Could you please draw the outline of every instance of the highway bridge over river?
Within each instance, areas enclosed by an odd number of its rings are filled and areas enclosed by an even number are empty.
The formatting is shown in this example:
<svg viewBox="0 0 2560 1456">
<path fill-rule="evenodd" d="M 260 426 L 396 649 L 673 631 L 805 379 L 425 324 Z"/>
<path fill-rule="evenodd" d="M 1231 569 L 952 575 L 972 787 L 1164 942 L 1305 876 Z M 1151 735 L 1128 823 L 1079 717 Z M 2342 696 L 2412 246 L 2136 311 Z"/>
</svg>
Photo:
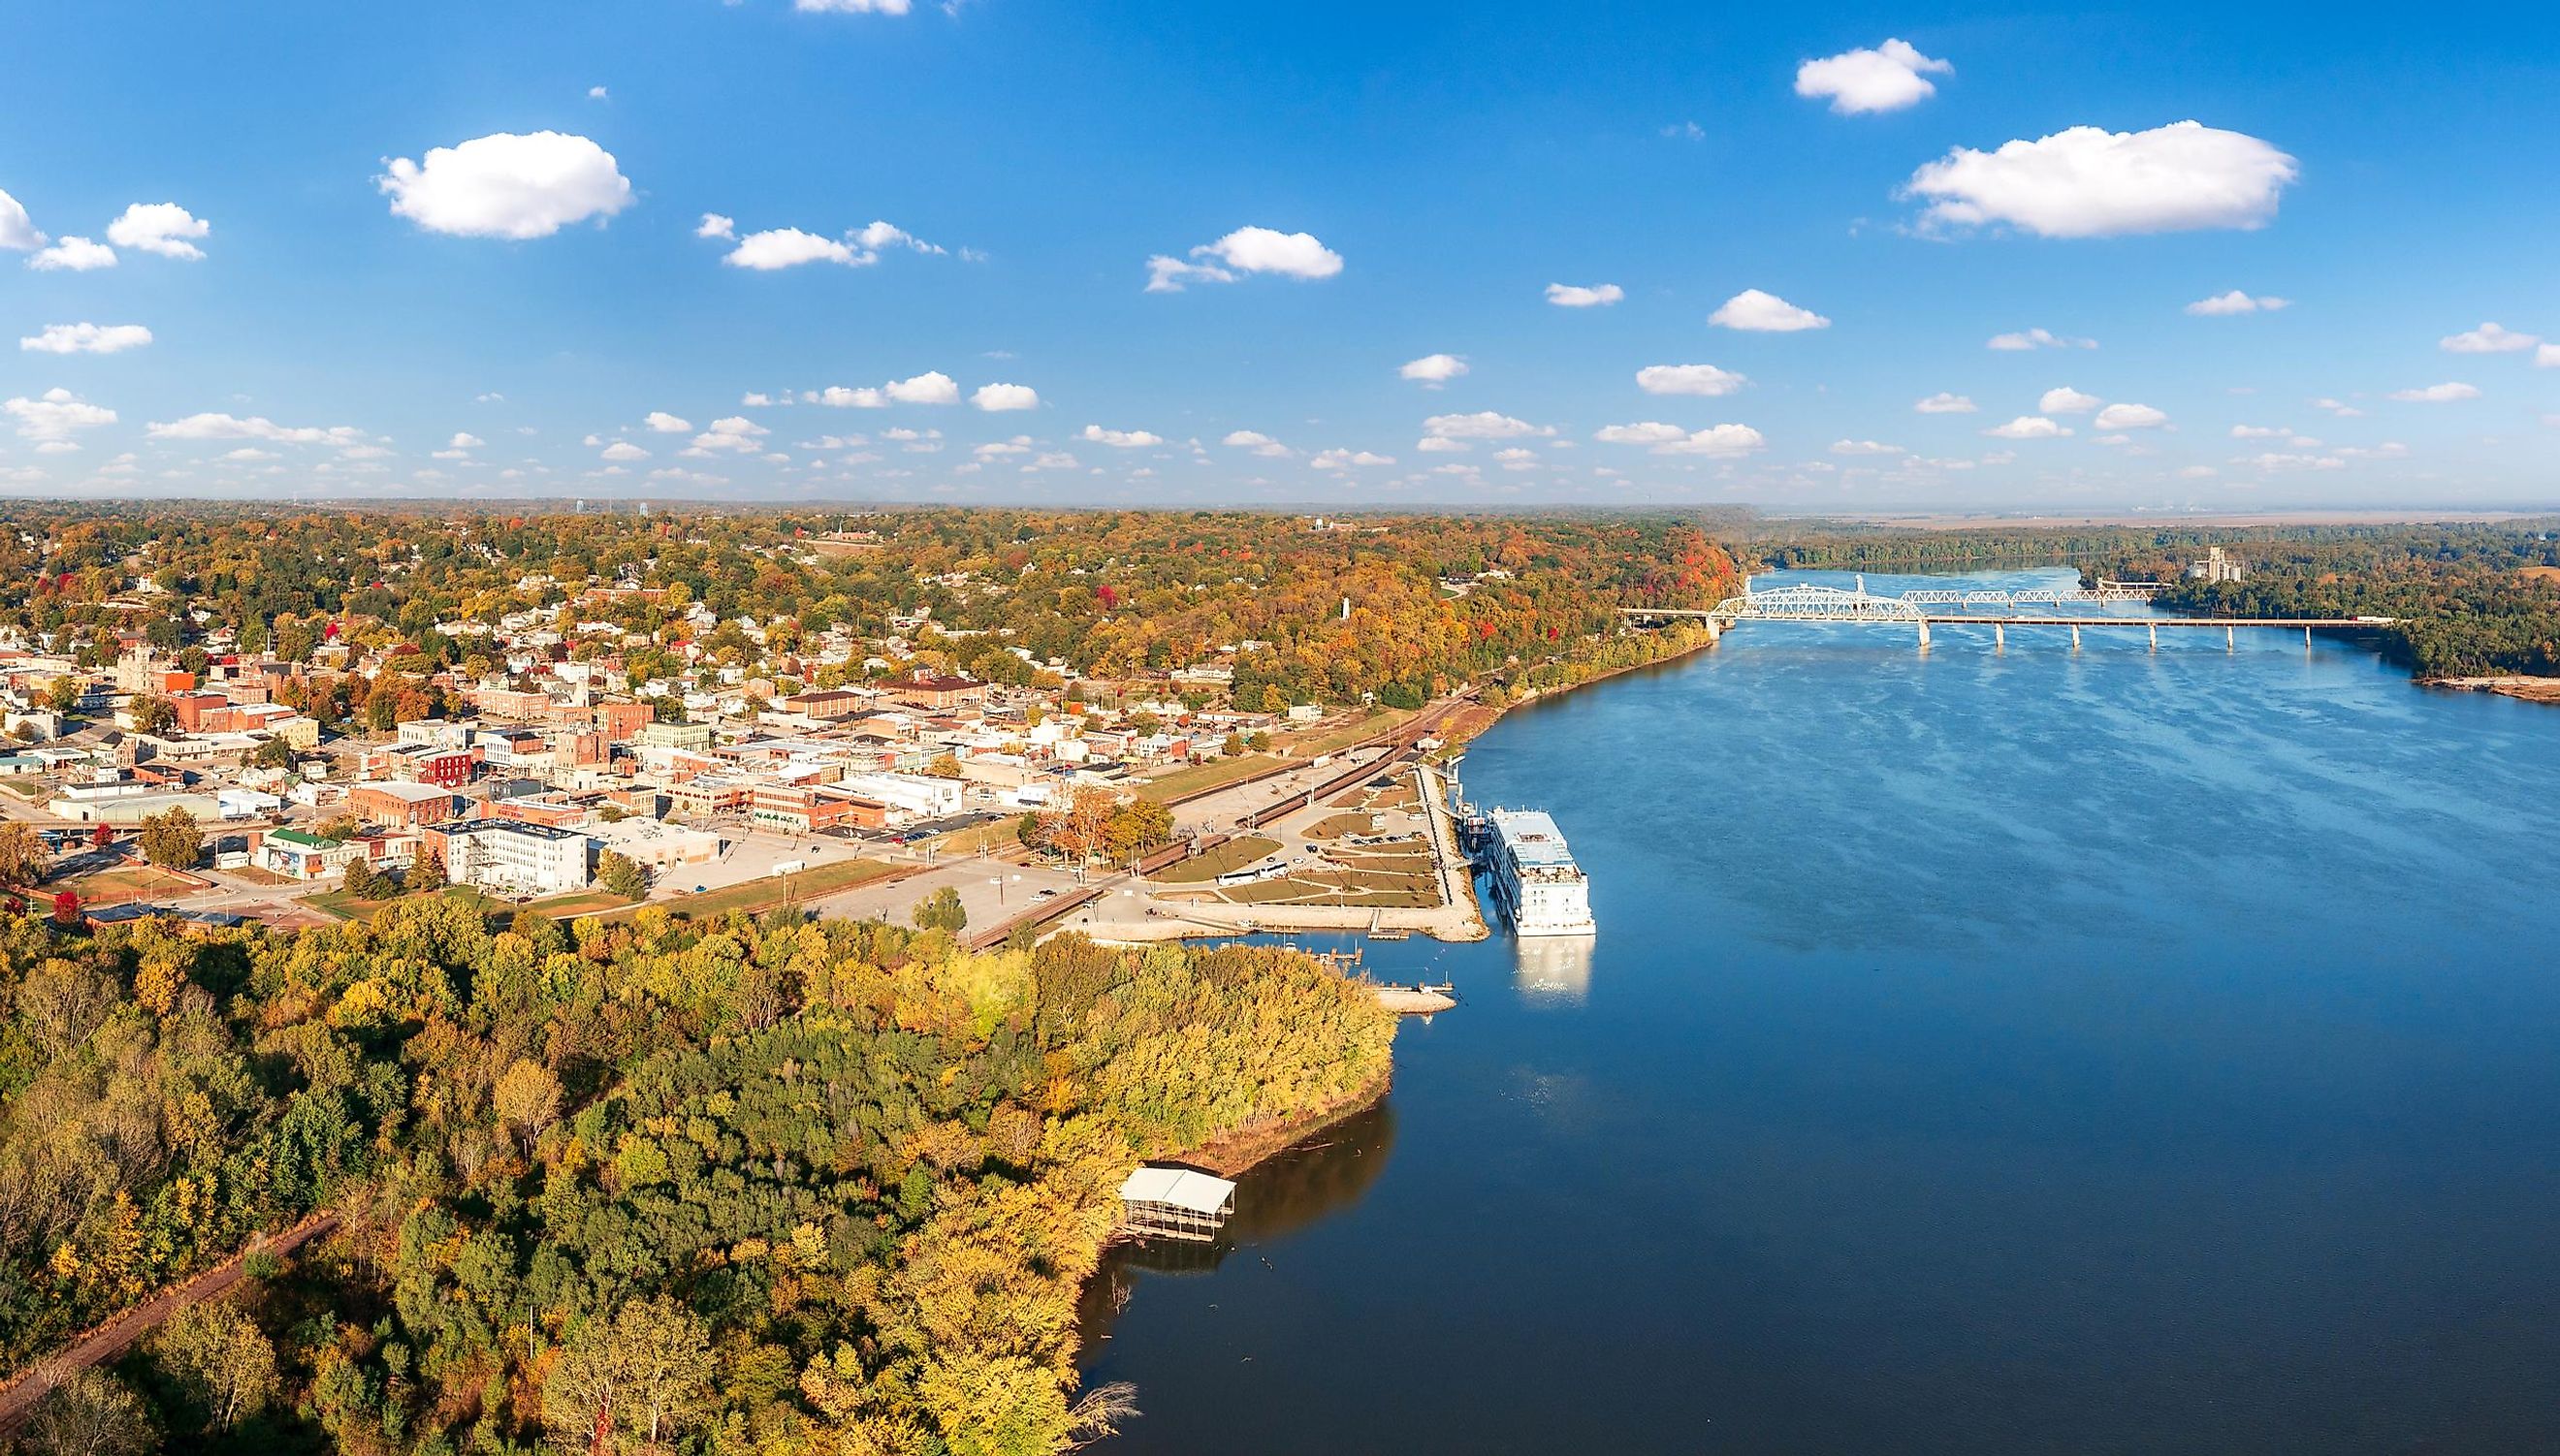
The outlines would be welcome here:
<svg viewBox="0 0 2560 1456">
<path fill-rule="evenodd" d="M 2022 591 L 1927 589 L 1895 595 L 1870 594 L 1859 576 L 1855 590 L 1799 583 L 1729 598 L 1710 609 L 1620 608 L 1621 615 L 1633 622 L 1701 621 L 1717 634 L 1743 622 L 1851 624 L 1915 629 L 1922 649 L 1931 646 L 1933 626 L 1991 626 L 1997 646 L 2004 647 L 2006 627 L 2067 627 L 2078 649 L 2083 629 L 2145 629 L 2156 649 L 2160 630 L 2221 629 L 2228 649 L 2235 648 L 2239 629 L 2301 629 L 2308 645 L 2313 630 L 2369 630 L 2397 625 L 2397 619 L 2384 617 L 2326 618 L 2260 618 L 2134 616 L 2067 612 L 2068 607 L 2145 604 L 2161 588 L 2159 584 L 2102 581 L 2094 588 Z"/>
</svg>

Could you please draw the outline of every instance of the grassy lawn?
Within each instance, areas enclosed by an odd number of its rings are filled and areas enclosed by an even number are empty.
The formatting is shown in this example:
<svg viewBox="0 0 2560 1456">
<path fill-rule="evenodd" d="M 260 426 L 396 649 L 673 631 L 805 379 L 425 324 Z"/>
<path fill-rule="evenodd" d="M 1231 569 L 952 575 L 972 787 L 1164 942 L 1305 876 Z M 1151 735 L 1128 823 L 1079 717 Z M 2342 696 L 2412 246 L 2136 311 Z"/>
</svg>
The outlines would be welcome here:
<svg viewBox="0 0 2560 1456">
<path fill-rule="evenodd" d="M 1002 854 L 1018 850 L 1021 846 L 1018 815 L 936 836 L 908 848 L 929 847 L 942 857 L 987 853 Z"/>
<path fill-rule="evenodd" d="M 1204 853 L 1171 866 L 1152 877 L 1159 884 L 1200 884 L 1257 860 L 1280 847 L 1278 840 L 1258 835 L 1247 835 L 1229 840 Z"/>
<path fill-rule="evenodd" d="M 1221 892 L 1231 904 L 1330 906 L 1357 908 L 1434 908 L 1440 903 L 1436 888 L 1416 884 L 1408 877 L 1354 877 L 1353 889 L 1343 889 L 1340 875 L 1321 879 L 1290 878 L 1237 887 Z"/>
<path fill-rule="evenodd" d="M 780 877 L 765 877 L 698 895 L 681 895 L 658 904 L 675 913 L 700 919 L 722 916 L 734 910 L 753 914 L 788 903 L 805 903 L 893 873 L 904 867 L 878 860 L 847 859 Z M 638 905 L 605 912 L 604 918 L 617 918 L 638 912 Z"/>
<path fill-rule="evenodd" d="M 136 865 L 85 875 L 65 883 L 78 894 L 84 906 L 101 907 L 161 897 L 193 894 L 201 887 L 189 880 L 148 865 Z"/>
<path fill-rule="evenodd" d="M 254 866 L 244 866 L 223 872 L 249 884 L 265 887 L 283 886 L 298 883 L 290 877 Z"/>
<path fill-rule="evenodd" d="M 1159 802 L 1219 788 L 1274 771 L 1284 765 L 1282 760 L 1266 754 L 1247 754 L 1232 758 L 1224 758 L 1183 769 L 1139 785 L 1136 790 L 1142 798 Z"/>
<path fill-rule="evenodd" d="M 1348 834 L 1365 834 L 1371 831 L 1372 817 L 1369 813 L 1354 811 L 1332 814 L 1310 826 L 1304 832 L 1306 837 L 1313 839 L 1332 839 Z"/>
<path fill-rule="evenodd" d="M 383 907 L 408 897 L 397 896 L 374 900 L 360 899 L 341 889 L 305 896 L 301 902 L 308 907 L 346 920 L 367 919 Z M 485 917 L 509 909 L 505 904 L 472 887 L 450 886 L 436 893 L 446 898 L 460 900 Z"/>
<path fill-rule="evenodd" d="M 52 797 L 55 792 L 55 786 L 45 779 L 13 776 L 0 784 L 30 801 L 41 801 Z"/>
<path fill-rule="evenodd" d="M 591 912 L 621 907 L 631 903 L 607 892 L 590 890 L 564 894 L 529 903 L 521 908 L 555 919 L 563 919 Z"/>
</svg>

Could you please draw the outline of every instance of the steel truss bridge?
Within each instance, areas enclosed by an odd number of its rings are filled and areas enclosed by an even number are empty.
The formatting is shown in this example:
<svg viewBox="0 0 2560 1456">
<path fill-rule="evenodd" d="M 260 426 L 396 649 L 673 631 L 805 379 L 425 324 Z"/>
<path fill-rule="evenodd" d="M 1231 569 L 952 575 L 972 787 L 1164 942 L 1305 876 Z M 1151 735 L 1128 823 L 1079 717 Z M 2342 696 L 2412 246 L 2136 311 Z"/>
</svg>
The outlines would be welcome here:
<svg viewBox="0 0 2560 1456">
<path fill-rule="evenodd" d="M 2221 629 L 2228 647 L 2235 647 L 2237 629 L 2301 629 L 2308 644 L 2314 629 L 2366 630 L 2396 625 L 2397 619 L 2379 617 L 2321 618 L 2136 617 L 2063 612 L 2064 606 L 2148 603 L 2158 584 L 2102 582 L 2095 588 L 2019 591 L 1929 589 L 1894 595 L 1869 594 L 1861 576 L 1854 590 L 1799 583 L 1725 599 L 1712 609 L 1620 608 L 1621 615 L 1633 622 L 1701 621 L 1716 635 L 1742 622 L 1822 623 L 1884 626 L 1915 630 L 1921 647 L 1930 646 L 1932 626 L 1991 626 L 1996 644 L 2004 647 L 2007 626 L 2068 627 L 2076 650 L 2082 629 L 2145 629 L 2156 648 L 2160 629 Z"/>
</svg>

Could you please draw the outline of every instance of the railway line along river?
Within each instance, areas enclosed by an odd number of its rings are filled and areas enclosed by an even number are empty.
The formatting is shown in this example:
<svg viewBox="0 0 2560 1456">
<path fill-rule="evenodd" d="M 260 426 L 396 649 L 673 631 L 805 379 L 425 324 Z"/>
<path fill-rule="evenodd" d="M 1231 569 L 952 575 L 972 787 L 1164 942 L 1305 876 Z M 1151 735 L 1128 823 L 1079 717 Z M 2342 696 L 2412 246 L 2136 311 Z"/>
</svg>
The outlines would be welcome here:
<svg viewBox="0 0 2560 1456">
<path fill-rule="evenodd" d="M 1594 941 L 1371 946 L 1379 978 L 1456 982 L 1460 1009 L 1402 1032 L 1395 1089 L 1382 1106 L 1245 1177 L 1223 1253 L 1121 1257 L 1089 1291 L 1087 1378 L 1136 1381 L 1143 1414 L 1106 1448 L 1123 1453 L 2195 1453 L 2503 1452 L 2560 1448 L 2560 860 L 2549 815 L 2560 801 L 2560 712 L 2487 694 L 2425 692 L 2356 642 L 2220 634 L 2092 633 L 2075 655 L 2065 629 L 1941 629 L 1928 655 L 1889 630 L 1755 624 L 1701 655 L 1515 711 L 1478 741 L 1464 768 L 1475 801 L 1552 810 L 1591 880 Z"/>
</svg>

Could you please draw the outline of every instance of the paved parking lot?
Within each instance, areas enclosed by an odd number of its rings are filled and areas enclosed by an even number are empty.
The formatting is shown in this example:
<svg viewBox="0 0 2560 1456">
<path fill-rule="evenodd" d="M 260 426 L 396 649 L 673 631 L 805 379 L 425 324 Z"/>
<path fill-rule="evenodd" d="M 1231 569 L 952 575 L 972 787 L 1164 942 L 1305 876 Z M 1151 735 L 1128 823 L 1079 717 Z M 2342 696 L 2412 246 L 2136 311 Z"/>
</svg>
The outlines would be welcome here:
<svg viewBox="0 0 2560 1456">
<path fill-rule="evenodd" d="M 972 932 L 991 928 L 1039 903 L 1044 890 L 1065 893 L 1079 885 L 1072 870 L 1011 864 L 1000 860 L 973 858 L 948 862 L 890 884 L 860 886 L 812 903 L 809 908 L 822 915 L 861 919 L 878 918 L 908 925 L 915 905 L 938 890 L 948 886 L 958 891 Z"/>
</svg>

